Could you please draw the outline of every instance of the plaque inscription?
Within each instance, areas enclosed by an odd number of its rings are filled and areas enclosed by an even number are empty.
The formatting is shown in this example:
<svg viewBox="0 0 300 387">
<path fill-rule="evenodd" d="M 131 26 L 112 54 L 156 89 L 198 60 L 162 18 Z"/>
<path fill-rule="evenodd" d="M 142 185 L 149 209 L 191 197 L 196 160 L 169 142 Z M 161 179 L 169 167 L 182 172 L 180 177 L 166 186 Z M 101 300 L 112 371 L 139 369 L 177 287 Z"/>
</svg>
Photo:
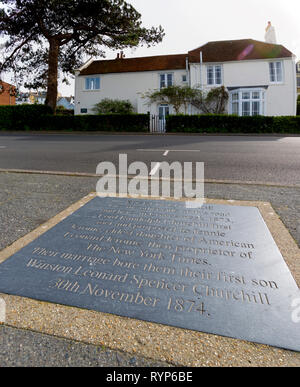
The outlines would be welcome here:
<svg viewBox="0 0 300 387">
<path fill-rule="evenodd" d="M 293 322 L 291 302 L 299 296 L 299 290 L 272 237 L 257 208 L 251 207 L 205 204 L 200 208 L 186 209 L 184 202 L 115 198 L 95 198 L 5 261 L 0 266 L 0 292 L 109 313 L 262 343 L 300 351 L 300 325 Z"/>
</svg>

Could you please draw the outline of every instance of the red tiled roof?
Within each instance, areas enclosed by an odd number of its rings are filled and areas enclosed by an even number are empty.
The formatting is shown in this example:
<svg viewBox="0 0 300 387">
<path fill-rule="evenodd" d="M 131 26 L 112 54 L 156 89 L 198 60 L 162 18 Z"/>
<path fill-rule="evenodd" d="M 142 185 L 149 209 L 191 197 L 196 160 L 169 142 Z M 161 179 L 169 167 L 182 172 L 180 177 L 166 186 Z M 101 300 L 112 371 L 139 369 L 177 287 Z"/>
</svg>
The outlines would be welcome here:
<svg viewBox="0 0 300 387">
<path fill-rule="evenodd" d="M 244 39 L 242 40 L 234 40 L 210 42 L 200 47 L 190 51 L 186 54 L 170 55 L 155 56 L 135 58 L 126 58 L 111 60 L 98 60 L 94 61 L 80 72 L 80 75 L 105 74 L 110 73 L 136 72 L 143 71 L 156 71 L 186 69 L 186 58 L 188 57 L 190 63 L 200 63 L 200 50 L 202 53 L 203 62 L 219 62 L 249 60 L 292 57 L 293 53 L 281 45 L 267 43 L 251 39 Z"/>
<path fill-rule="evenodd" d="M 194 63 L 200 62 L 200 50 L 202 53 L 203 62 L 218 62 L 235 61 L 259 59 L 281 58 L 292 57 L 293 54 L 282 45 L 267 43 L 251 39 L 244 39 L 242 40 L 238 40 L 220 41 L 210 42 L 196 49 L 189 52 L 189 62 Z"/>
<path fill-rule="evenodd" d="M 131 72 L 144 71 L 156 71 L 167 70 L 186 69 L 186 62 L 187 54 L 180 54 L 178 55 L 169 55 L 157 56 L 134 58 L 127 58 L 111 60 L 98 60 L 94 61 L 87 67 L 80 72 L 80 75 L 102 74 L 111 73 Z"/>
</svg>

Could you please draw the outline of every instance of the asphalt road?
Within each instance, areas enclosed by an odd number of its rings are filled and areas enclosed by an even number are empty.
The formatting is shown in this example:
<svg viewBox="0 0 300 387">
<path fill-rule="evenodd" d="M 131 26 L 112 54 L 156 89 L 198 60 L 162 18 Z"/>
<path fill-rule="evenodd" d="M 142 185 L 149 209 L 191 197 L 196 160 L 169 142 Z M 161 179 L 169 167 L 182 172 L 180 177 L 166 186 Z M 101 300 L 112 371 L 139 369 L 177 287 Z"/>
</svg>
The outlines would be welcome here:
<svg viewBox="0 0 300 387">
<path fill-rule="evenodd" d="M 166 161 L 170 163 L 174 161 L 187 162 L 204 161 L 206 179 L 276 183 L 280 185 L 300 185 L 300 137 L 250 136 L 204 136 L 182 135 L 153 135 L 61 134 L 2 134 L 0 136 L 0 169 L 14 169 L 55 171 L 89 173 L 95 173 L 97 165 L 102 161 L 110 161 L 114 163 L 118 171 L 119 154 L 127 154 L 129 164 L 134 161 L 142 161 L 146 163 L 150 174 L 157 162 Z"/>
</svg>

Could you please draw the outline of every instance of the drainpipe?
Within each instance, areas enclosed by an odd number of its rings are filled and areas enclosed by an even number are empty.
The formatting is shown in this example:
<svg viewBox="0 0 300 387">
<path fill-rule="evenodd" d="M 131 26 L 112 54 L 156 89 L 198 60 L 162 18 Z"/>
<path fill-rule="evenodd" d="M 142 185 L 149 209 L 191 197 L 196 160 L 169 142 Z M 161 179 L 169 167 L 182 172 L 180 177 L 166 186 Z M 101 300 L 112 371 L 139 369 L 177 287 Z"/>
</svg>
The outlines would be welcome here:
<svg viewBox="0 0 300 387">
<path fill-rule="evenodd" d="M 292 62 L 293 70 L 293 77 L 294 81 L 293 83 L 294 87 L 293 88 L 295 101 L 294 104 L 294 115 L 298 114 L 297 113 L 297 81 L 296 64 L 296 58 L 293 54 Z"/>
<path fill-rule="evenodd" d="M 203 90 L 202 74 L 202 68 L 203 60 L 202 51 L 200 51 L 200 89 Z"/>
<path fill-rule="evenodd" d="M 188 86 L 191 87 L 191 83 L 189 65 L 188 57 L 186 57 L 186 68 L 187 78 Z M 191 110 L 191 106 L 189 103 L 188 108 L 188 114 L 190 115 L 192 114 Z M 186 114 L 186 111 L 185 112 Z"/>
<path fill-rule="evenodd" d="M 189 66 L 188 57 L 186 57 L 186 69 L 187 77 L 188 85 L 191 86 L 190 77 Z"/>
</svg>

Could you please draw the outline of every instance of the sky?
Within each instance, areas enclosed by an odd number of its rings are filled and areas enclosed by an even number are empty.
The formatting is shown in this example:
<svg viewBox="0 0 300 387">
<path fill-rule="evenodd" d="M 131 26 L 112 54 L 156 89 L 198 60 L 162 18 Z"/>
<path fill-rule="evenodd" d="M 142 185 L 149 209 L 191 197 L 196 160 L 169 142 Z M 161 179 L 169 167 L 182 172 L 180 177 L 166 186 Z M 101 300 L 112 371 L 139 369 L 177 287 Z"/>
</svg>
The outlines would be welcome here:
<svg viewBox="0 0 300 387">
<path fill-rule="evenodd" d="M 224 40 L 245 39 L 249 38 L 257 40 L 264 41 L 264 35 L 268 20 L 275 27 L 277 43 L 283 45 L 295 54 L 298 61 L 300 57 L 300 24 L 299 20 L 300 10 L 300 0 L 294 0 L 212 0 L 208 1 L 200 0 L 126 0 L 131 4 L 141 13 L 143 25 L 148 28 L 161 25 L 164 29 L 165 36 L 162 42 L 149 48 L 145 46 L 134 49 L 124 49 L 126 58 L 134 57 L 171 54 L 178 54 L 185 53 L 210 41 Z M 65 96 L 74 95 L 74 83 L 70 78 L 71 86 L 64 86 L 59 83 L 59 92 Z M 106 50 L 106 59 L 114 59 L 117 51 Z"/>
</svg>

